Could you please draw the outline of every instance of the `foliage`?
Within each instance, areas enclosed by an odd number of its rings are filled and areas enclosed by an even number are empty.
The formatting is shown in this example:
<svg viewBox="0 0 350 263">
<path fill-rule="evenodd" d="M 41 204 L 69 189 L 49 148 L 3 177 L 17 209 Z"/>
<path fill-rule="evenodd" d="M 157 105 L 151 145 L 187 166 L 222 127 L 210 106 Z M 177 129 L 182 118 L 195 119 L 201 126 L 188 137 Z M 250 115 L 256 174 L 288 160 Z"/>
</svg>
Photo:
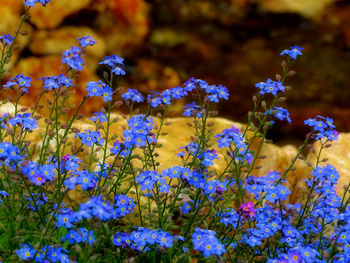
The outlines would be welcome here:
<svg viewBox="0 0 350 263">
<path fill-rule="evenodd" d="M 101 63 L 106 67 L 105 80 L 87 83 L 87 94 L 75 109 L 66 103 L 74 87 L 76 73 L 84 68 L 83 56 L 87 47 L 96 43 L 91 36 L 78 38 L 79 45 L 63 52 L 64 75 L 42 77 L 44 92 L 53 92 L 55 101 L 50 102 L 50 112 L 41 135 L 42 143 L 34 146 L 25 137 L 38 129 L 37 111 L 41 96 L 29 113 L 20 113 L 20 101 L 30 87 L 30 79 L 19 74 L 3 86 L 14 92 L 10 100 L 15 110 L 14 115 L 6 114 L 1 117 L 0 141 L 0 258 L 5 262 L 17 262 L 21 260 L 31 262 L 186 262 L 259 262 L 349 262 L 350 252 L 349 198 L 345 198 L 348 188 L 341 199 L 334 190 L 340 175 L 332 165 L 322 166 L 321 151 L 338 137 L 332 119 L 319 116 L 305 121 L 311 130 L 293 160 L 283 173 L 272 171 L 262 177 L 253 177 L 256 162 L 267 132 L 277 119 L 291 121 L 287 110 L 277 106 L 286 90 L 285 81 L 291 73 L 290 68 L 302 49 L 296 46 L 283 52 L 282 74 L 276 76 L 276 81 L 269 79 L 256 85 L 260 92 L 253 99 L 253 108 L 244 129 L 233 127 L 213 136 L 208 123 L 214 104 L 228 99 L 228 91 L 223 85 L 211 85 L 203 80 L 191 78 L 184 85 L 145 97 L 133 88 L 120 96 L 130 108 L 130 115 L 119 139 L 113 134 L 111 112 L 119 104 L 112 102 L 114 79 L 119 75 L 125 75 L 124 60 L 116 55 L 105 58 Z M 164 125 L 168 106 L 185 96 L 192 96 L 196 101 L 185 106 L 184 115 L 193 117 L 195 130 L 192 142 L 181 148 L 178 157 L 184 164 L 159 171 L 156 150 L 160 146 L 158 139 Z M 315 139 L 321 144 L 313 171 L 305 181 L 305 198 L 294 204 L 288 203 L 289 188 L 286 176 L 305 149 Z M 101 96 L 107 104 L 107 109 L 103 109 L 90 119 L 96 124 L 94 130 L 79 131 L 71 126 L 78 119 L 80 107 L 94 96 Z M 8 59 L 29 9 L 37 3 L 48 4 L 47 0 L 27 1 L 27 8 L 15 36 L 5 35 L 0 37 L 2 48 L 0 67 L 1 75 Z M 214 168 L 214 161 L 220 157 L 213 147 L 213 137 L 217 140 L 218 147 L 226 150 L 226 167 L 220 175 Z M 149 108 L 145 114 L 136 115 L 134 107 L 146 99 Z M 68 155 L 73 135 L 80 143 L 78 149 L 72 147 Z M 161 113 L 160 125 L 156 126 L 152 114 Z M 71 200 L 69 193 L 76 191 L 80 200 Z M 254 150 L 251 143 L 258 139 L 258 147 Z M 87 162 L 77 156 L 88 155 Z M 69 110 L 75 110 L 70 118 Z"/>
</svg>

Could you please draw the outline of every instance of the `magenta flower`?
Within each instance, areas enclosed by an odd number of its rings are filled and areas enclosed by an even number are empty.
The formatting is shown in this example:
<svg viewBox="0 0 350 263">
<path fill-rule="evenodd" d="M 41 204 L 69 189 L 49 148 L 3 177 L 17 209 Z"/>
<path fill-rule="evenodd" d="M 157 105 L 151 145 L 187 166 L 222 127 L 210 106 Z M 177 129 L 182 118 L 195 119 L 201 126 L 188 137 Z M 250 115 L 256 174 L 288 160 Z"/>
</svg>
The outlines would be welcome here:
<svg viewBox="0 0 350 263">
<path fill-rule="evenodd" d="M 242 204 L 240 206 L 240 210 L 243 215 L 246 219 L 251 219 L 255 217 L 255 211 L 254 204 L 250 201 L 246 202 L 248 203 Z"/>
</svg>

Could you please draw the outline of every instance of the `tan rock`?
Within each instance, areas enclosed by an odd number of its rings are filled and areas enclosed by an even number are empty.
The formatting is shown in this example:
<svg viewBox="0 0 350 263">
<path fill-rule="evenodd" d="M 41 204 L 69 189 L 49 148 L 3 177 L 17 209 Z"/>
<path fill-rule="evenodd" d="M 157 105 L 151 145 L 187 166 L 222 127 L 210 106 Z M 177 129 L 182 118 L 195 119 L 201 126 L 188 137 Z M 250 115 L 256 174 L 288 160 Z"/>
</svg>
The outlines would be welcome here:
<svg viewBox="0 0 350 263">
<path fill-rule="evenodd" d="M 302 0 L 265 0 L 263 1 L 257 1 L 263 8 L 270 11 L 275 12 L 283 13 L 288 12 L 298 13 L 306 17 L 312 17 L 316 18 L 332 3 L 336 0 L 306 0 L 308 1 Z"/>
<path fill-rule="evenodd" d="M 100 12 L 96 22 L 101 26 L 101 30 L 98 32 L 106 39 L 107 47 L 107 52 L 111 55 L 116 53 L 122 56 L 133 53 L 139 49 L 140 45 L 143 45 L 146 37 L 149 31 L 149 24 L 148 20 L 149 8 L 145 0 L 93 0 L 90 7 Z"/>
<path fill-rule="evenodd" d="M 9 34 L 13 36 L 18 27 L 21 17 L 22 10 L 23 4 L 21 0 L 0 0 L 0 12 L 1 16 L 0 31 L 0 35 L 5 34 Z M 5 67 L 5 71 L 9 71 L 14 65 L 17 61 L 19 55 L 25 47 L 29 44 L 33 29 L 28 23 L 23 23 L 21 30 L 23 31 L 27 31 L 28 35 L 26 36 L 19 35 L 16 41 L 17 48 L 13 50 L 13 53 L 9 63 Z"/>
<path fill-rule="evenodd" d="M 56 30 L 44 30 L 38 31 L 33 34 L 32 40 L 29 47 L 32 52 L 37 55 L 60 55 L 64 51 L 68 49 L 72 46 L 77 46 L 78 43 L 77 38 L 89 35 L 98 42 L 93 46 L 89 46 L 85 55 L 84 59 L 86 59 L 86 66 L 93 70 L 97 67 L 98 63 L 98 58 L 102 58 L 106 51 L 106 46 L 104 40 L 97 34 L 91 29 L 87 27 L 63 27 Z"/>
<path fill-rule="evenodd" d="M 42 88 L 42 82 L 38 78 L 45 76 L 50 76 L 62 74 L 62 64 L 60 56 L 45 56 L 41 57 L 30 57 L 22 59 L 19 62 L 12 70 L 10 77 L 14 77 L 18 74 L 23 74 L 32 78 L 31 86 L 29 89 L 29 94 L 21 98 L 20 103 L 27 106 L 30 106 L 35 103 Z M 75 94 L 69 97 L 69 105 L 79 105 L 82 97 L 87 94 L 86 87 L 86 83 L 89 81 L 94 81 L 98 79 L 93 72 L 87 68 L 84 70 L 77 73 L 78 79 L 74 80 L 76 84 L 74 88 Z M 101 98 L 94 97 L 89 99 L 89 103 L 84 106 L 81 112 L 82 113 L 89 115 L 99 110 L 103 101 Z M 52 98 L 51 93 L 44 95 L 42 100 L 44 105 L 47 106 L 45 98 Z M 1 95 L 4 100 L 10 93 L 4 91 Z M 47 107 L 40 112 L 46 116 L 48 112 Z"/>
<path fill-rule="evenodd" d="M 55 28 L 61 24 L 61 23 L 67 16 L 72 14 L 89 6 L 92 1 L 90 0 L 56 0 L 50 2 L 45 8 L 40 5 L 36 5 L 30 9 L 31 21 L 37 28 L 42 29 L 51 29 Z"/>
</svg>

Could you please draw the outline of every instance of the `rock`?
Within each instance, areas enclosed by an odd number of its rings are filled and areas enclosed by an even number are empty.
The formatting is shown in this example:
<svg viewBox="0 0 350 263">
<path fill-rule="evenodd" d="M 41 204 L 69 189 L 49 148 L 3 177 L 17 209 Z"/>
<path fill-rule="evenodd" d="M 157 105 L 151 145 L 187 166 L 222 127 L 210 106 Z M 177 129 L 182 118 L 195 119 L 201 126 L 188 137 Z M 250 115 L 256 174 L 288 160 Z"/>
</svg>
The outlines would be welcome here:
<svg viewBox="0 0 350 263">
<path fill-rule="evenodd" d="M 13 36 L 18 27 L 21 17 L 21 13 L 23 6 L 22 0 L 2 0 L 0 4 L 1 23 L 0 24 L 0 35 L 5 34 L 9 34 Z M 31 35 L 33 30 L 30 24 L 25 22 L 22 26 L 21 31 L 27 31 L 28 35 L 26 36 L 19 35 L 16 41 L 17 47 L 13 52 L 10 62 L 5 66 L 5 71 L 11 70 L 17 61 L 19 55 L 23 50 L 29 44 Z"/>
<path fill-rule="evenodd" d="M 288 12 L 298 13 L 306 17 L 315 18 L 319 16 L 331 3 L 335 2 L 335 0 L 307 0 L 309 1 L 301 0 L 266 0 L 262 1 L 258 1 L 261 6 L 268 11 L 281 13 Z"/>
<path fill-rule="evenodd" d="M 23 74 L 32 78 L 31 86 L 29 89 L 29 94 L 21 98 L 20 103 L 26 106 L 30 106 L 35 103 L 42 88 L 42 82 L 37 78 L 41 78 L 45 76 L 50 76 L 62 74 L 61 69 L 62 65 L 60 56 L 45 56 L 41 57 L 30 57 L 22 59 L 19 62 L 12 70 L 10 77 L 14 77 L 18 74 Z M 82 97 L 87 94 L 86 87 L 86 83 L 89 81 L 96 81 L 97 78 L 93 72 L 87 67 L 84 71 L 76 73 L 79 79 L 75 80 L 76 84 L 74 90 L 75 90 L 75 94 L 69 97 L 69 105 L 79 105 Z M 99 110 L 100 106 L 103 101 L 101 98 L 93 97 L 89 99 L 89 103 L 84 106 L 81 113 L 89 115 Z M 48 113 L 46 98 L 52 98 L 50 93 L 44 95 L 42 100 L 46 107 L 40 112 L 46 116 Z M 1 94 L 3 100 L 11 93 L 7 92 Z"/>
<path fill-rule="evenodd" d="M 90 6 L 91 0 L 81 0 L 77 1 L 67 0 L 56 0 L 52 1 L 44 7 L 40 5 L 36 5 L 30 9 L 31 21 L 37 28 L 42 29 L 52 29 L 58 27 L 66 17 L 85 8 Z"/>
<path fill-rule="evenodd" d="M 56 30 L 44 30 L 38 31 L 33 34 L 32 40 L 29 47 L 32 52 L 37 55 L 55 55 L 60 54 L 64 51 L 68 49 L 72 46 L 77 46 L 78 43 L 77 38 L 89 35 L 94 38 L 97 42 L 94 46 L 90 46 L 87 48 L 87 52 L 84 58 L 91 59 L 85 64 L 91 68 L 96 68 L 97 64 L 97 59 L 102 58 L 105 54 L 106 50 L 106 46 L 104 40 L 97 34 L 91 29 L 87 27 L 66 27 L 62 27 Z M 90 67 L 92 62 L 94 62 L 94 67 Z"/>
<path fill-rule="evenodd" d="M 149 32 L 149 22 L 148 20 L 149 8 L 145 0 L 93 0 L 91 7 L 92 8 L 99 12 L 96 23 L 101 26 L 99 32 L 101 36 L 103 36 L 106 41 L 107 47 L 107 53 L 111 54 L 115 53 L 119 55 L 124 56 L 131 54 L 135 54 L 136 51 L 140 50 L 140 46 L 144 45 L 146 40 L 147 35 Z"/>
</svg>

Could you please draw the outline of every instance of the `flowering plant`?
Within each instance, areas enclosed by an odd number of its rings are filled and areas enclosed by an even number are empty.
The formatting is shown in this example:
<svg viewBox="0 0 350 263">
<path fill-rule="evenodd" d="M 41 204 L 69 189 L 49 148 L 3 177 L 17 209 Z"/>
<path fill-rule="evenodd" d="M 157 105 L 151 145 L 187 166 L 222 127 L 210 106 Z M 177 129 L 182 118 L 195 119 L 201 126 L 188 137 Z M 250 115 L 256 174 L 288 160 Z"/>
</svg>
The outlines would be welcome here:
<svg viewBox="0 0 350 263">
<path fill-rule="evenodd" d="M 0 260 L 6 262 L 159 262 L 350 262 L 350 233 L 349 184 L 341 197 L 334 190 L 340 175 L 334 166 L 322 164 L 321 151 L 339 136 L 331 118 L 318 116 L 304 122 L 312 129 L 289 165 L 283 172 L 271 171 L 261 177 L 254 177 L 266 135 L 276 120 L 291 122 L 288 111 L 278 105 L 286 89 L 285 82 L 290 73 L 289 69 L 303 49 L 296 46 L 282 52 L 282 74 L 255 85 L 260 91 L 253 98 L 253 107 L 245 127 L 230 127 L 213 136 L 209 120 L 213 113 L 213 105 L 221 100 L 228 100 L 228 89 L 221 85 L 211 85 L 203 80 L 191 78 L 183 85 L 150 95 L 146 98 L 135 89 L 129 89 L 120 97 L 130 109 L 130 114 L 120 134 L 115 134 L 113 126 L 122 120 L 113 119 L 113 111 L 120 103 L 113 103 L 112 98 L 117 95 L 112 86 L 118 75 L 125 75 L 124 59 L 116 55 L 108 56 L 100 63 L 106 68 L 106 79 L 87 83 L 87 93 L 76 108 L 67 105 L 67 99 L 74 88 L 76 74 L 84 68 L 83 56 L 86 48 L 97 42 L 89 36 L 78 38 L 79 45 L 63 52 L 62 62 L 67 70 L 59 76 L 45 76 L 41 78 L 44 91 L 53 93 L 49 116 L 42 123 L 37 112 L 41 97 L 29 111 L 20 107 L 21 98 L 29 91 L 31 79 L 20 74 L 10 79 L 3 87 L 13 92 L 10 102 L 15 110 L 0 116 Z M 178 158 L 183 164 L 161 169 L 158 161 L 161 135 L 166 122 L 168 107 L 176 100 L 191 96 L 197 100 L 185 106 L 184 115 L 193 118 L 194 136 L 190 143 L 180 148 L 177 157 L 168 155 L 169 159 Z M 305 180 L 305 198 L 300 197 L 297 203 L 290 203 L 287 176 L 308 145 L 316 140 L 321 144 L 310 174 Z M 78 121 L 80 107 L 94 96 L 102 97 L 108 106 L 90 118 L 93 128 L 82 131 L 73 126 Z M 4 67 L 30 8 L 39 3 L 45 6 L 50 0 L 25 0 L 26 10 L 16 34 L 0 36 L 1 51 L 0 80 L 4 72 Z M 143 101 L 148 103 L 146 114 L 135 115 L 134 107 Z M 215 161 L 222 158 L 227 162 L 222 172 L 215 168 Z M 40 144 L 33 144 L 28 138 L 36 133 L 40 136 Z M 160 119 L 152 117 L 157 112 Z"/>
</svg>

